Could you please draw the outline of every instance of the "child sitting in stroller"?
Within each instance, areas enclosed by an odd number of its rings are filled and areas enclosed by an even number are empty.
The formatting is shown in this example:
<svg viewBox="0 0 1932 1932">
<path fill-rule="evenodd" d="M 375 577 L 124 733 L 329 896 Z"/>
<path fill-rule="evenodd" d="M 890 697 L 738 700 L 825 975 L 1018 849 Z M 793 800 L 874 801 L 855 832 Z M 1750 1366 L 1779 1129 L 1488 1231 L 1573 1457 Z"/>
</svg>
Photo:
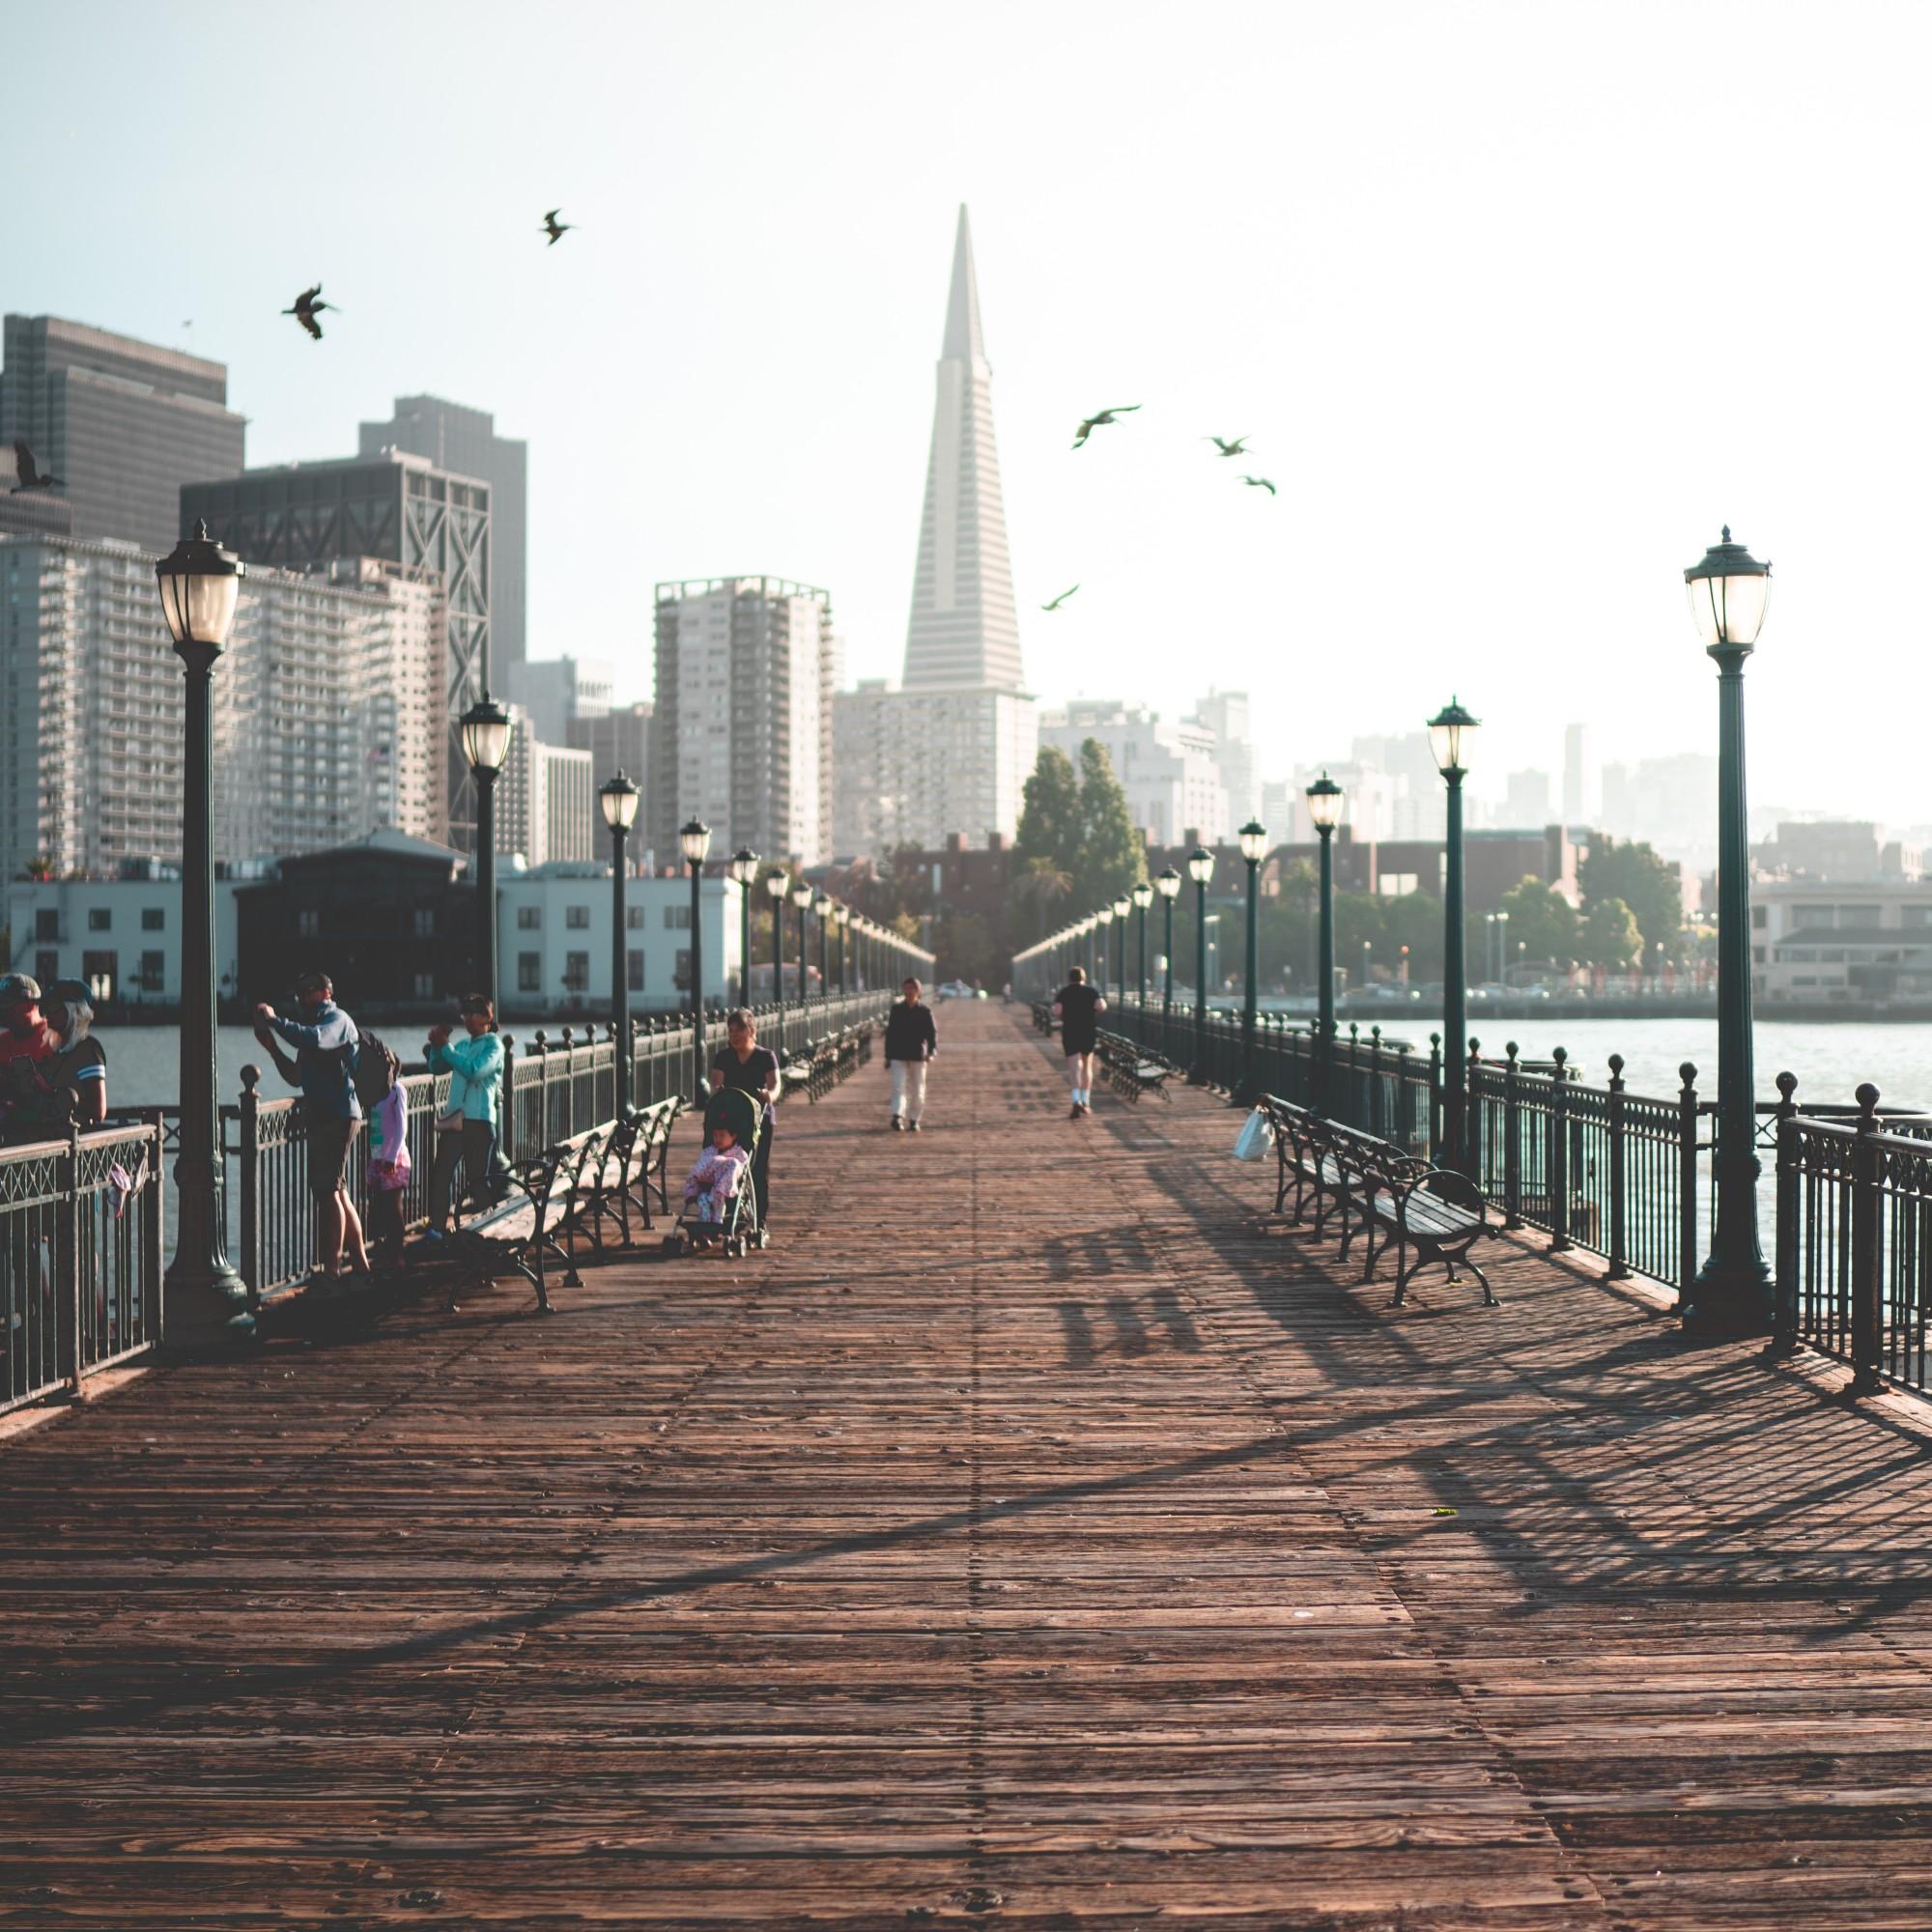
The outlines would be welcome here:
<svg viewBox="0 0 1932 1932">
<path fill-rule="evenodd" d="M 722 1229 L 751 1164 L 751 1155 L 739 1143 L 731 1126 L 720 1121 L 711 1127 L 710 1142 L 684 1183 L 683 1198 L 699 1229 Z"/>
</svg>

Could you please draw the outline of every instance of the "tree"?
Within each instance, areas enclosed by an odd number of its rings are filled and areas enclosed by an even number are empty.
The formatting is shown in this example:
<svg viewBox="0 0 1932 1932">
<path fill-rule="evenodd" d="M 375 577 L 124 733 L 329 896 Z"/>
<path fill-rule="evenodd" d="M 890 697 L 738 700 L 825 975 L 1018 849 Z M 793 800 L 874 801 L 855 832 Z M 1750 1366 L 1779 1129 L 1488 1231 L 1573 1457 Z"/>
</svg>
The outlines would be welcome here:
<svg viewBox="0 0 1932 1932">
<path fill-rule="evenodd" d="M 1613 899 L 1622 901 L 1634 919 L 1643 949 L 1672 948 L 1685 923 L 1679 874 L 1646 842 L 1617 842 L 1606 837 L 1593 838 L 1578 871 L 1578 884 L 1586 908 Z"/>
<path fill-rule="evenodd" d="M 1023 805 L 1012 848 L 1017 866 L 1022 869 L 1031 860 L 1043 859 L 1069 876 L 1078 870 L 1083 841 L 1080 785 L 1073 765 L 1063 751 L 1051 746 L 1040 749 L 1036 766 L 1023 786 Z"/>
<path fill-rule="evenodd" d="M 1590 962 L 1611 972 L 1624 972 L 1639 961 L 1644 942 L 1631 908 L 1621 898 L 1611 897 L 1597 901 L 1589 908 L 1580 936 L 1584 955 Z"/>
<path fill-rule="evenodd" d="M 1044 938 L 1053 925 L 1055 910 L 1073 890 L 1073 875 L 1048 854 L 1027 859 L 1020 867 L 1011 887 L 1015 912 L 1031 914 L 1024 927 L 1035 941 Z"/>
<path fill-rule="evenodd" d="M 1576 956 L 1578 943 L 1577 912 L 1560 893 L 1533 876 L 1526 876 L 1501 898 L 1500 909 L 1508 914 L 1506 970 L 1520 959 L 1528 962 L 1566 961 Z"/>
<path fill-rule="evenodd" d="M 1122 896 L 1146 875 L 1144 840 L 1134 827 L 1123 789 L 1114 772 L 1108 753 L 1100 742 L 1090 737 L 1081 748 L 1079 812 L 1081 832 L 1080 861 L 1074 871 L 1076 888 L 1083 901 L 1097 907 Z"/>
</svg>

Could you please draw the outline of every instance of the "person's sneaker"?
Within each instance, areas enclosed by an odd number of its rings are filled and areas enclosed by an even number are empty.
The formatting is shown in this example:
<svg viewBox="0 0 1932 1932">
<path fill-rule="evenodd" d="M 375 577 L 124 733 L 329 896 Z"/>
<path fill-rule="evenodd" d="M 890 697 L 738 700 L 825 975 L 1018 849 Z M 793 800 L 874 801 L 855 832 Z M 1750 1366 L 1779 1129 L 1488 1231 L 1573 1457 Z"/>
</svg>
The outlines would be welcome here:
<svg viewBox="0 0 1932 1932">
<path fill-rule="evenodd" d="M 902 1131 L 904 1123 L 899 1116 L 895 1115 L 891 1118 L 890 1126 L 892 1131 Z"/>
<path fill-rule="evenodd" d="M 1077 1120 L 1081 1117 L 1083 1110 L 1079 1103 L 1075 1102 L 1071 1106 L 1068 1118 L 1072 1120 Z"/>
<path fill-rule="evenodd" d="M 921 1123 L 918 1120 L 914 1120 L 909 1122 L 909 1130 L 914 1133 L 921 1132 Z"/>
</svg>

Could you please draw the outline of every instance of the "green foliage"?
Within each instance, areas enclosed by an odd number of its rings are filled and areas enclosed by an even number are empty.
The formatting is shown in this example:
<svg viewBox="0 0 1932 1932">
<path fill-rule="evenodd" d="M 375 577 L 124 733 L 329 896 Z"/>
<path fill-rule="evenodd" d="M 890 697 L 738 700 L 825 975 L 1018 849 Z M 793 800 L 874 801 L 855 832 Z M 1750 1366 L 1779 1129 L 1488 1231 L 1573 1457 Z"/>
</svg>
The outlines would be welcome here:
<svg viewBox="0 0 1932 1932">
<path fill-rule="evenodd" d="M 1601 838 L 1593 839 L 1579 868 L 1578 881 L 1586 910 L 1608 900 L 1621 900 L 1634 919 L 1645 951 L 1662 944 L 1667 952 L 1673 948 L 1684 923 L 1682 895 L 1677 875 L 1647 842 L 1623 842 Z"/>
<path fill-rule="evenodd" d="M 1531 965 L 1565 963 L 1578 956 L 1579 938 L 1577 915 L 1567 899 L 1552 887 L 1532 876 L 1527 876 L 1503 895 L 1499 909 L 1509 914 L 1506 967 L 1514 968 L 1519 961 Z"/>
<path fill-rule="evenodd" d="M 1033 860 L 1045 860 L 1060 871 L 1073 876 L 1077 871 L 1082 852 L 1081 788 L 1071 761 L 1056 747 L 1041 748 L 1033 773 L 1027 778 L 1013 849 L 1021 870 Z"/>
<path fill-rule="evenodd" d="M 1644 942 L 1632 910 L 1621 898 L 1609 897 L 1595 901 L 1585 917 L 1581 938 L 1585 957 L 1592 963 L 1612 972 L 1624 972 L 1639 962 Z"/>
<path fill-rule="evenodd" d="M 1132 822 L 1127 801 L 1103 745 L 1091 737 L 1082 745 L 1079 806 L 1081 846 L 1078 866 L 1073 868 L 1077 892 L 1082 900 L 1097 906 L 1122 895 L 1146 875 L 1144 840 Z"/>
<path fill-rule="evenodd" d="M 1032 944 L 1067 920 L 1082 916 L 1121 896 L 1146 875 L 1144 842 L 1132 823 L 1127 803 L 1104 748 L 1090 738 L 1082 748 L 1080 772 L 1058 748 L 1043 748 L 1024 788 L 1024 804 L 1014 842 L 1010 909 L 1014 936 Z"/>
<path fill-rule="evenodd" d="M 992 937 L 985 921 L 978 915 L 952 913 L 934 922 L 932 949 L 938 961 L 934 976 L 942 981 L 957 979 L 977 983 L 986 983 L 994 979 L 995 965 Z"/>
</svg>

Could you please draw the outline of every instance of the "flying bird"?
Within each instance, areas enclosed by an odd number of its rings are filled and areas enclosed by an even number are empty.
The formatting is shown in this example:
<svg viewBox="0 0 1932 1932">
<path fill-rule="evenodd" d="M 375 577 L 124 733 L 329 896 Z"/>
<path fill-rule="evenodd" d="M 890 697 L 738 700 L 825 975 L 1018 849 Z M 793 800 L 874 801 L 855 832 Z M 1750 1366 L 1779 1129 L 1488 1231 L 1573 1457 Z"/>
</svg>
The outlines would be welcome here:
<svg viewBox="0 0 1932 1932">
<path fill-rule="evenodd" d="M 1081 421 L 1072 447 L 1077 449 L 1085 443 L 1094 428 L 1114 423 L 1118 415 L 1137 411 L 1142 405 L 1117 406 L 1100 411 L 1094 415 Z"/>
<path fill-rule="evenodd" d="M 1246 435 L 1227 441 L 1217 436 L 1210 436 L 1204 439 L 1216 443 L 1218 455 L 1224 458 L 1245 453 Z"/>
<path fill-rule="evenodd" d="M 1044 611 L 1054 611 L 1081 586 L 1077 583 L 1056 596 L 1051 602 L 1038 607 Z"/>
<path fill-rule="evenodd" d="M 13 443 L 16 464 L 17 481 L 11 494 L 64 487 L 62 479 L 39 470 L 31 448 L 24 440 L 16 440 Z"/>
<path fill-rule="evenodd" d="M 1260 487 L 1265 489 L 1272 497 L 1277 494 L 1275 486 L 1269 479 L 1248 475 L 1243 475 L 1241 479 L 1243 483 L 1251 487 Z"/>
<path fill-rule="evenodd" d="M 323 340 L 323 330 L 316 317 L 322 311 L 341 312 L 332 305 L 318 299 L 323 285 L 317 284 L 298 295 L 293 307 L 283 310 L 282 314 L 295 316 L 300 326 L 317 341 Z"/>
<path fill-rule="evenodd" d="M 549 239 L 548 245 L 554 245 L 563 234 L 577 225 L 558 223 L 557 216 L 561 210 L 554 209 L 545 214 L 543 224 L 543 232 L 547 233 Z"/>
</svg>

